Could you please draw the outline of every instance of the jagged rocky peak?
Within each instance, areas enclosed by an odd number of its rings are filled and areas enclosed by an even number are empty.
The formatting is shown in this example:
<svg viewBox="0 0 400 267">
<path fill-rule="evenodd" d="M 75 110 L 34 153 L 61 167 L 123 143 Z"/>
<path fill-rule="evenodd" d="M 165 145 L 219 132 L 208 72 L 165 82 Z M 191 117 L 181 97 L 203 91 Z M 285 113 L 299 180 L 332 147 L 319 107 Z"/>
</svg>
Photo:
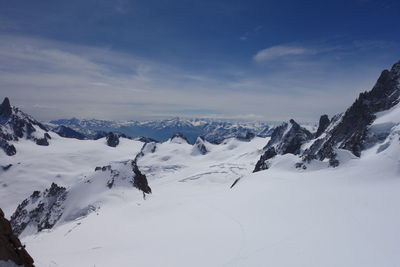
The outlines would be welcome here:
<svg viewBox="0 0 400 267">
<path fill-rule="evenodd" d="M 10 116 L 11 116 L 12 112 L 12 108 L 9 100 L 8 97 L 5 97 L 1 105 L 0 106 L 0 117 L 6 118 Z"/>
<path fill-rule="evenodd" d="M 375 140 L 374 142 L 384 139 L 389 133 L 378 138 L 374 138 L 374 133 L 368 131 L 370 124 L 375 120 L 377 112 L 388 110 L 400 102 L 400 89 L 400 62 L 394 64 L 391 70 L 384 70 L 381 74 L 376 83 L 371 91 L 360 93 L 359 97 L 354 102 L 339 119 L 333 120 L 328 127 L 327 135 L 325 138 L 315 141 L 305 153 L 303 159 L 307 161 L 311 159 L 318 159 L 320 160 L 329 159 L 332 166 L 337 166 L 339 163 L 336 157 L 335 149 L 344 149 L 350 151 L 356 156 L 360 156 L 362 150 L 366 148 L 367 143 L 371 140 Z"/>
<path fill-rule="evenodd" d="M 175 133 L 170 139 L 171 144 L 172 143 L 175 143 L 180 144 L 189 143 L 188 139 L 182 134 L 180 133 Z"/>
<path fill-rule="evenodd" d="M 206 145 L 205 141 L 203 137 L 199 136 L 196 140 L 193 146 L 191 155 L 204 155 L 208 153 L 209 152 L 206 146 Z"/>
<path fill-rule="evenodd" d="M 292 119 L 289 121 L 291 125 L 287 125 L 284 132 L 280 131 L 282 134 L 281 140 L 275 146 L 277 154 L 285 154 L 290 153 L 295 155 L 300 153 L 300 149 L 302 144 L 303 144 L 312 138 L 312 134 L 306 129 L 302 127 L 296 122 Z"/>
<path fill-rule="evenodd" d="M 51 229 L 57 225 L 79 219 L 84 217 L 99 209 L 104 201 L 108 194 L 115 194 L 114 189 L 119 188 L 131 189 L 135 188 L 143 192 L 143 196 L 151 193 L 151 189 L 148 183 L 146 175 L 141 172 L 135 161 L 129 160 L 128 161 L 114 162 L 109 165 L 96 167 L 94 172 L 84 180 L 67 189 L 54 183 L 47 189 L 41 192 L 35 191 L 19 205 L 14 213 L 11 217 L 11 222 L 15 234 L 23 236 L 42 231 L 45 229 Z M 136 192 L 136 190 L 127 192 L 132 193 Z"/>
<path fill-rule="evenodd" d="M 330 123 L 330 120 L 327 114 L 320 116 L 318 128 L 315 136 L 316 138 L 320 136 L 326 130 Z"/>
<path fill-rule="evenodd" d="M 272 134 L 271 138 L 264 150 L 259 162 L 256 163 L 255 171 L 267 169 L 269 165 L 267 161 L 272 158 L 277 154 L 291 153 L 300 156 L 303 162 L 298 164 L 303 168 L 306 168 L 304 164 L 314 160 L 327 160 L 330 166 L 336 167 L 340 164 L 337 154 L 338 149 L 344 149 L 359 157 L 364 149 L 386 139 L 390 132 L 390 129 L 383 133 L 379 130 L 378 134 L 371 130 L 370 126 L 374 121 L 378 112 L 386 111 L 397 105 L 400 101 L 400 62 L 396 62 L 390 70 L 384 70 L 381 74 L 371 91 L 361 93 L 355 101 L 344 113 L 336 115 L 330 121 L 327 115 L 321 116 L 318 129 L 313 139 L 310 133 L 291 120 L 291 125 L 284 124 L 276 128 Z M 302 152 L 301 148 L 304 143 L 307 143 L 306 149 Z"/>
<path fill-rule="evenodd" d="M 34 191 L 30 197 L 26 199 L 19 205 L 14 213 L 11 217 L 11 223 L 15 234 L 19 235 L 23 233 L 25 229 L 29 228 L 32 229 L 37 229 L 37 231 L 41 231 L 45 229 L 50 229 L 55 225 L 62 214 L 62 205 L 65 200 L 67 195 L 66 188 L 59 186 L 55 183 L 52 183 L 49 189 L 42 192 L 38 191 Z"/>
<path fill-rule="evenodd" d="M 16 154 L 16 150 L 12 142 L 17 141 L 21 138 L 25 138 L 33 141 L 37 144 L 46 146 L 49 145 L 48 141 L 51 137 L 47 134 L 47 129 L 39 122 L 34 119 L 17 108 L 16 107 L 12 107 L 8 98 L 5 98 L 0 107 L 0 147 L 8 156 L 12 156 Z"/>
<path fill-rule="evenodd" d="M 297 155 L 301 153 L 301 146 L 307 142 L 312 139 L 313 135 L 305 128 L 300 126 L 297 122 L 292 119 L 288 122 L 290 123 L 285 123 L 275 128 L 271 136 L 270 140 L 264 148 L 263 153 L 259 160 L 256 164 L 254 171 L 255 172 L 269 168 L 269 164 L 267 161 L 279 154 L 281 155 L 288 154 L 288 153 Z"/>
<path fill-rule="evenodd" d="M 106 141 L 108 146 L 113 147 L 114 147 L 118 146 L 119 142 L 119 135 L 115 133 L 111 132 L 109 132 L 106 137 Z"/>
<path fill-rule="evenodd" d="M 20 241 L 17 236 L 13 233 L 12 228 L 10 222 L 6 219 L 4 213 L 0 208 L 0 265 L 3 266 L 17 266 L 33 267 L 34 261 Z M 13 265 L 9 262 L 15 263 Z"/>
</svg>

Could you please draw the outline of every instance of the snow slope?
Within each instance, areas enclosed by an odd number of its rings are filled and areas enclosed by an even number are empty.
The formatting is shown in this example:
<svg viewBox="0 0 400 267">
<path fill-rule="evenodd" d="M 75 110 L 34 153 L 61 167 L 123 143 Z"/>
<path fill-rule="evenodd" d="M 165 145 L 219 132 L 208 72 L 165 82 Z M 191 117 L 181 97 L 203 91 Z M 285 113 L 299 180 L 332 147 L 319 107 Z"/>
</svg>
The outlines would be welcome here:
<svg viewBox="0 0 400 267">
<path fill-rule="evenodd" d="M 49 146 L 38 146 L 29 140 L 22 139 L 13 143 L 18 152 L 15 156 L 10 157 L 0 152 L 0 161 L 2 166 L 12 165 L 7 171 L 3 171 L 0 167 L 0 185 L 1 207 L 8 218 L 12 214 L 19 203 L 26 198 L 31 195 L 34 190 L 42 190 L 48 187 L 53 181 L 62 186 L 70 186 L 85 178 L 88 175 L 92 173 L 96 166 L 102 166 L 114 161 L 119 161 L 134 158 L 144 144 L 141 142 L 120 138 L 120 145 L 115 148 L 107 146 L 104 138 L 97 140 L 80 140 L 61 137 L 54 133 L 49 132 L 52 138 L 49 142 Z"/>
<path fill-rule="evenodd" d="M 144 200 L 138 190 L 131 188 L 121 188 L 96 211 L 83 218 L 61 224 L 56 228 L 23 238 L 28 250 L 34 257 L 38 266 L 267 266 L 383 266 L 394 267 L 400 265 L 400 206 L 399 129 L 394 128 L 387 140 L 390 144 L 382 151 L 379 144 L 364 152 L 361 158 L 349 158 L 338 167 L 300 170 L 287 163 L 293 155 L 283 155 L 274 163 L 278 165 L 266 171 L 251 174 L 252 169 L 268 139 L 256 138 L 249 143 L 231 139 L 220 145 L 206 144 L 209 154 L 192 155 L 192 146 L 184 142 L 177 143 L 169 141 L 156 145 L 155 150 L 149 149 L 138 160 L 138 165 L 148 178 L 154 193 Z M 240 181 L 231 190 L 232 181 L 241 177 Z"/>
</svg>

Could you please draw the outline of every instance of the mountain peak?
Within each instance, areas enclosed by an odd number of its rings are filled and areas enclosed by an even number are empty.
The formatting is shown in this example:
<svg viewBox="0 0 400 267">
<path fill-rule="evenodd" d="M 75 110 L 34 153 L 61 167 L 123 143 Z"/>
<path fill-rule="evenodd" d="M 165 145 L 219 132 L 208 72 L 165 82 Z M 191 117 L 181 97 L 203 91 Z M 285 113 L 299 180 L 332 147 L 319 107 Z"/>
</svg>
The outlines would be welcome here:
<svg viewBox="0 0 400 267">
<path fill-rule="evenodd" d="M 391 69 L 391 73 L 392 72 L 399 74 L 400 72 L 400 61 L 399 61 L 394 64 L 393 65 Z"/>
<path fill-rule="evenodd" d="M 0 106 L 0 116 L 4 117 L 8 117 L 12 114 L 12 110 L 9 99 L 8 97 L 5 97 L 1 105 Z"/>
</svg>

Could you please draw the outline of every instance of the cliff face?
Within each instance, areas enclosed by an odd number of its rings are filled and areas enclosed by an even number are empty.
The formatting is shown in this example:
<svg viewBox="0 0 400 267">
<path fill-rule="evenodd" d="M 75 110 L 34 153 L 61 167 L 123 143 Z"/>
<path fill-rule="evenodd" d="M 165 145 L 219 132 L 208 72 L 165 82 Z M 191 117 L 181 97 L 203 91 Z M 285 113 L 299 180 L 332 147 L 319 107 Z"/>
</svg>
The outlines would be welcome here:
<svg viewBox="0 0 400 267">
<path fill-rule="evenodd" d="M 292 126 L 289 131 L 288 124 L 284 124 L 276 128 L 272 134 L 270 141 L 264 149 L 263 154 L 260 158 L 255 167 L 255 171 L 268 169 L 269 165 L 269 160 L 277 155 L 282 155 L 288 153 L 300 156 L 303 162 L 299 166 L 304 163 L 309 163 L 313 160 L 328 160 L 330 166 L 335 167 L 340 164 L 336 151 L 339 149 L 350 151 L 355 156 L 360 157 L 362 151 L 378 142 L 383 141 L 389 135 L 389 131 L 377 134 L 373 132 L 369 131 L 369 127 L 377 117 L 377 113 L 388 110 L 399 104 L 400 100 L 400 61 L 392 66 L 391 70 L 384 70 L 381 74 L 371 91 L 361 93 L 355 101 L 344 113 L 336 115 L 330 121 L 327 115 L 321 116 L 317 132 L 314 137 L 310 138 L 311 134 L 292 122 Z M 307 143 L 304 150 L 300 149 Z"/>
<path fill-rule="evenodd" d="M 9 221 L 5 218 L 2 210 L 0 208 L 0 264 L 2 260 L 3 261 L 8 262 L 13 262 L 17 265 L 30 267 L 33 266 L 33 262 L 34 262 L 32 258 L 25 249 L 18 238 L 13 234 L 11 226 Z"/>
</svg>

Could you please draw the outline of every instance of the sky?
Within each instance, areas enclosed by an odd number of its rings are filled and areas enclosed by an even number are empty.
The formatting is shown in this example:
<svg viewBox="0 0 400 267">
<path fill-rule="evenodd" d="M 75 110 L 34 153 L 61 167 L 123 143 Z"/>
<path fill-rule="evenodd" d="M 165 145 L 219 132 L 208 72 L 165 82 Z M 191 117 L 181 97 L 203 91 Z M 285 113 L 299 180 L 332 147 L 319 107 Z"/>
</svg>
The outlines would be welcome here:
<svg viewBox="0 0 400 267">
<path fill-rule="evenodd" d="M 400 12 L 400 2 L 393 0 L 348 0 L 344 1 L 284 0 L 277 1 L 201 0 L 137 0 L 39 0 L 0 0 L 0 97 L 8 96 L 13 104 L 41 120 L 75 117 L 120 120 L 141 120 L 172 117 L 201 117 L 243 120 L 278 121 L 292 119 L 307 122 L 317 121 L 321 114 L 333 115 L 344 111 L 355 99 L 359 93 L 371 89 L 382 70 L 389 68 L 400 59 L 400 34 L 398 19 Z"/>
</svg>

